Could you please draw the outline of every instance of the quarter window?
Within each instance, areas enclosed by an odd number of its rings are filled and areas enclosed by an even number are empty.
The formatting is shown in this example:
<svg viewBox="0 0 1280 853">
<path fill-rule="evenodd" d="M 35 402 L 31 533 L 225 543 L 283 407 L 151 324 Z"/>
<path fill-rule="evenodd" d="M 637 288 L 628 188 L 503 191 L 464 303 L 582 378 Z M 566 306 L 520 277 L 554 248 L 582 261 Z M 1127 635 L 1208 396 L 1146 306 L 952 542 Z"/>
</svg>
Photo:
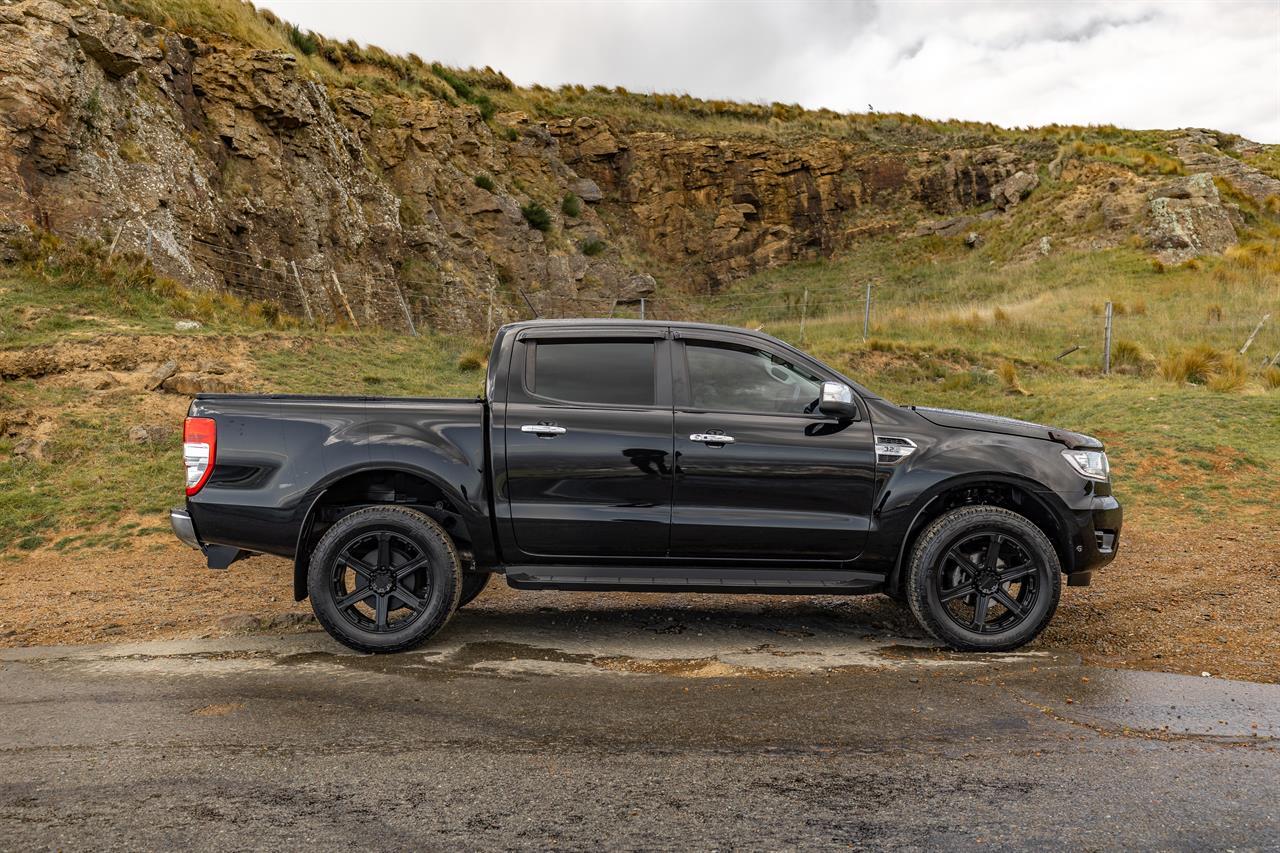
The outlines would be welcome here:
<svg viewBox="0 0 1280 853">
<path fill-rule="evenodd" d="M 692 407 L 699 410 L 802 414 L 813 410 L 815 401 L 820 397 L 821 380 L 809 371 L 775 355 L 753 348 L 688 342 L 686 346 Z"/>
<path fill-rule="evenodd" d="M 538 396 L 582 403 L 613 405 L 653 405 L 655 401 L 655 344 L 651 341 L 617 341 L 601 342 L 571 341 L 559 342 L 539 341 L 534 348 L 533 386 L 530 390 Z"/>
</svg>

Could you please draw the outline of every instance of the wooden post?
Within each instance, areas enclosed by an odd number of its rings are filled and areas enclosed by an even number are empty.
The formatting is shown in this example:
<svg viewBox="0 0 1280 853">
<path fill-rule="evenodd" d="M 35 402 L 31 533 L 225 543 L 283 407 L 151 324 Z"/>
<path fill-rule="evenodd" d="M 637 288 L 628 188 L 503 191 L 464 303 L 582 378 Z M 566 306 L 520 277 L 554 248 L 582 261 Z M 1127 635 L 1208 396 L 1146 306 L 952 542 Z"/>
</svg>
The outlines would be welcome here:
<svg viewBox="0 0 1280 853">
<path fill-rule="evenodd" d="M 126 225 L 128 224 L 128 220 L 122 223 L 121 223 L 111 244 L 109 250 L 109 260 L 113 255 L 119 240 Z"/>
<path fill-rule="evenodd" d="M 864 313 L 864 319 L 863 340 L 866 341 L 869 334 L 869 325 L 871 310 L 872 284 L 869 280 L 866 287 Z"/>
<path fill-rule="evenodd" d="M 1113 309 L 1113 305 L 1111 301 L 1106 301 L 1105 306 L 1104 352 L 1103 367 L 1104 376 L 1110 373 L 1111 363 L 1112 333 Z"/>
<path fill-rule="evenodd" d="M 488 291 L 487 326 L 487 331 L 488 337 L 493 338 L 494 298 L 494 286 L 491 279 Z"/>
<path fill-rule="evenodd" d="M 807 315 L 808 289 L 806 287 L 803 292 L 802 299 L 800 325 L 800 341 L 803 345 L 805 341 L 805 330 Z"/>
<path fill-rule="evenodd" d="M 517 289 L 528 307 L 533 314 L 534 319 L 538 319 L 540 316 L 537 310 L 532 303 L 525 292 L 521 289 Z"/>
<path fill-rule="evenodd" d="M 1239 355 L 1244 355 L 1249 348 L 1260 331 L 1271 315 L 1268 313 L 1263 316 L 1239 351 Z"/>
<path fill-rule="evenodd" d="M 390 282 L 395 291 L 409 331 L 412 336 L 418 336 L 414 325 L 407 301 L 405 299 L 402 291 L 395 280 Z"/>
<path fill-rule="evenodd" d="M 645 321 L 646 317 L 646 299 L 642 296 L 640 299 L 640 319 Z"/>
<path fill-rule="evenodd" d="M 341 300 L 341 303 L 352 324 L 354 329 L 359 329 L 358 323 L 335 271 L 330 270 L 333 283 Z"/>
<path fill-rule="evenodd" d="M 308 323 L 314 325 L 314 316 L 307 293 L 303 284 L 297 267 L 295 262 L 289 260 L 289 265 L 292 270 L 304 311 Z"/>
</svg>

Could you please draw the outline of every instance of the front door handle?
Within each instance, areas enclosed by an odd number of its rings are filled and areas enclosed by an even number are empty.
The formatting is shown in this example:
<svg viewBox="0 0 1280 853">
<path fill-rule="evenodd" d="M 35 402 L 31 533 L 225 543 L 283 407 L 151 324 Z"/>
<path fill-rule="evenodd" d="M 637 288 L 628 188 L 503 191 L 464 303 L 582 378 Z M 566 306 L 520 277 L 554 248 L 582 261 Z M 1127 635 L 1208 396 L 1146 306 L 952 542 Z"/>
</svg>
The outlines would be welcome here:
<svg viewBox="0 0 1280 853">
<path fill-rule="evenodd" d="M 549 438 L 566 433 L 566 428 L 554 425 L 544 424 L 527 424 L 520 427 L 522 432 L 528 433 L 532 433 L 541 437 Z"/>
<path fill-rule="evenodd" d="M 716 444 L 732 444 L 736 440 L 731 436 L 721 434 L 707 433 L 694 433 L 689 436 L 689 439 L 694 442 L 701 442 L 709 445 Z"/>
</svg>

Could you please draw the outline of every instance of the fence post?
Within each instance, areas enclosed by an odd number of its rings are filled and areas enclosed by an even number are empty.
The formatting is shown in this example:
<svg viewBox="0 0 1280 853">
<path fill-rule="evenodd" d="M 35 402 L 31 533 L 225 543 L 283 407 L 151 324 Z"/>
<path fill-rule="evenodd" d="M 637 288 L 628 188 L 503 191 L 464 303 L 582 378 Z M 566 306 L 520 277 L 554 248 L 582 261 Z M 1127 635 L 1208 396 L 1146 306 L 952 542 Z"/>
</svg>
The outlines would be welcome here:
<svg viewBox="0 0 1280 853">
<path fill-rule="evenodd" d="M 807 315 L 808 289 L 805 288 L 802 295 L 802 299 L 800 325 L 800 331 L 799 338 L 802 345 L 805 341 L 805 330 Z"/>
<path fill-rule="evenodd" d="M 338 293 L 345 311 L 349 318 L 355 330 L 359 329 L 358 323 L 335 271 L 331 270 L 331 274 L 332 280 Z"/>
<path fill-rule="evenodd" d="M 1104 375 L 1110 374 L 1111 364 L 1112 334 L 1113 312 L 1113 305 L 1111 301 L 1106 301 L 1105 306 L 1104 356 L 1103 363 L 1103 371 Z"/>
<path fill-rule="evenodd" d="M 869 280 L 866 287 L 864 313 L 863 342 L 867 340 L 869 333 L 869 325 L 871 310 L 872 284 Z"/>
<path fill-rule="evenodd" d="M 533 315 L 535 320 L 540 318 L 539 313 L 525 292 L 521 288 L 517 288 L 518 291 Z"/>
<path fill-rule="evenodd" d="M 314 325 L 314 317 L 312 309 L 310 305 L 309 298 L 304 287 L 297 267 L 293 260 L 288 262 L 292 270 L 301 300 L 305 315 L 308 323 Z"/>
<path fill-rule="evenodd" d="M 646 317 L 646 299 L 642 296 L 640 299 L 640 319 L 645 321 Z"/>
<path fill-rule="evenodd" d="M 491 279 L 488 289 L 487 327 L 487 334 L 491 339 L 493 335 L 494 296 L 494 286 Z"/>
<path fill-rule="evenodd" d="M 394 280 L 390 282 L 395 291 L 409 331 L 412 336 L 418 336 L 413 322 L 409 306 L 398 283 Z"/>
<path fill-rule="evenodd" d="M 124 229 L 128 222 L 127 220 L 121 223 L 113 240 L 110 246 L 108 255 L 109 259 L 113 257 L 116 247 Z"/>
<path fill-rule="evenodd" d="M 1244 355 L 1249 348 L 1260 331 L 1271 315 L 1268 313 L 1263 316 L 1239 351 L 1239 355 Z"/>
</svg>

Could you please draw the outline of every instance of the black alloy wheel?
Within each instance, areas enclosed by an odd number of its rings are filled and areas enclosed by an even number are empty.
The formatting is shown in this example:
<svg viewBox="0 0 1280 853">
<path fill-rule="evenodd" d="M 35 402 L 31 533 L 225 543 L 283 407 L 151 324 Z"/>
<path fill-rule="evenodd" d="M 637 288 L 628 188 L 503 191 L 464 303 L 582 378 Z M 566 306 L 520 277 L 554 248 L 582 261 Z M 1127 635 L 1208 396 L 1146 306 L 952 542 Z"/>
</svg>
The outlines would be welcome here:
<svg viewBox="0 0 1280 853">
<path fill-rule="evenodd" d="M 1004 507 L 977 505 L 952 509 L 933 521 L 915 542 L 906 571 L 905 595 L 921 627 L 953 649 L 964 651 L 1009 651 L 1030 642 L 1044 630 L 1056 610 L 1061 592 L 1061 563 L 1057 552 L 1046 534 L 1029 519 Z"/>
<path fill-rule="evenodd" d="M 387 530 L 359 534 L 350 539 L 332 563 L 330 574 L 335 607 L 345 620 L 362 629 L 383 633 L 403 628 L 426 611 L 425 589 L 429 582 L 426 570 L 429 558 L 406 536 Z"/>
<path fill-rule="evenodd" d="M 951 547 L 943 557 L 943 564 L 934 575 L 938 597 L 949 617 L 960 627 L 979 633 L 1008 631 L 1020 624 L 1033 612 L 1038 590 L 1037 577 L 1039 568 L 1034 555 L 1014 537 L 994 530 L 968 535 Z"/>
<path fill-rule="evenodd" d="M 398 506 L 373 506 L 344 515 L 326 531 L 312 553 L 308 574 L 308 592 L 318 621 L 334 639 L 355 650 L 366 652 L 396 652 L 414 648 L 439 631 L 456 609 L 462 588 L 461 561 L 448 534 L 431 518 L 411 508 Z"/>
</svg>

